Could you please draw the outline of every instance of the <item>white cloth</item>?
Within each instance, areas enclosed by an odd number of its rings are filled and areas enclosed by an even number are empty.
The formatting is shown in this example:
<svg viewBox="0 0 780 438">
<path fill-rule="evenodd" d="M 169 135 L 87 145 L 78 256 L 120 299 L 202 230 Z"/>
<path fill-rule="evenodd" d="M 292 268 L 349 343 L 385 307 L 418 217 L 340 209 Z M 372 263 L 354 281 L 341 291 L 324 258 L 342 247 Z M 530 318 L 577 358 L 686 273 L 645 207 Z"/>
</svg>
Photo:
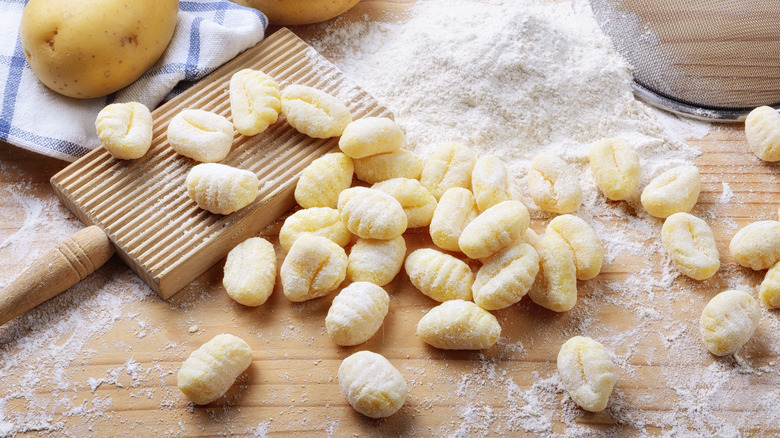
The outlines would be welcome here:
<svg viewBox="0 0 780 438">
<path fill-rule="evenodd" d="M 186 85 L 203 77 L 240 53 L 263 39 L 268 22 L 265 16 L 257 10 L 240 6 L 225 0 L 180 0 L 177 25 L 170 46 L 153 68 L 128 87 L 106 97 L 85 100 L 65 97 L 50 90 L 39 82 L 25 59 L 19 38 L 19 25 L 26 0 L 0 0 L 0 140 L 39 153 L 69 161 L 73 161 L 100 145 L 95 128 L 95 120 L 99 111 L 109 103 L 135 101 L 143 103 L 152 110 L 167 96 L 181 91 Z"/>
</svg>

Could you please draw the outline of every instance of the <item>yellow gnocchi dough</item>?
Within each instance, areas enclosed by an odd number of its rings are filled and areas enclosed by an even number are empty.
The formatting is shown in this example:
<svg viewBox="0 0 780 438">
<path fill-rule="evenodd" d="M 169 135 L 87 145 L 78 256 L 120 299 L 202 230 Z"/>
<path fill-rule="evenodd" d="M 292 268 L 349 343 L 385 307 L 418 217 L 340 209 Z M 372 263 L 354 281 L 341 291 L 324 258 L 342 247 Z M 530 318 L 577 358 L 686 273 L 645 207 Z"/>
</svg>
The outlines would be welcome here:
<svg viewBox="0 0 780 438">
<path fill-rule="evenodd" d="M 761 310 L 754 298 L 744 291 L 734 290 L 727 290 L 713 297 L 705 307 L 702 312 L 700 320 L 700 331 L 701 337 L 707 349 L 716 356 L 722 356 L 734 353 L 752 337 L 759 324 L 761 314 Z"/>
<path fill-rule="evenodd" d="M 577 300 L 576 267 L 572 250 L 568 243 L 557 233 L 546 233 L 533 245 L 540 259 L 540 272 L 535 283 L 528 292 L 528 295 L 534 303 L 556 312 L 564 312 L 573 308 Z"/>
<path fill-rule="evenodd" d="M 493 206 L 505 201 L 512 200 L 509 191 L 509 187 L 507 170 L 501 161 L 496 156 L 490 155 L 485 155 L 476 160 L 472 173 L 472 189 L 478 208 L 482 212 Z"/>
<path fill-rule="evenodd" d="M 548 225 L 546 231 L 548 233 L 555 232 L 569 245 L 574 257 L 577 279 L 582 280 L 592 279 L 598 275 L 601 269 L 603 261 L 603 249 L 602 242 L 593 228 L 586 222 L 582 219 L 576 216 L 567 214 L 555 217 Z"/>
<path fill-rule="evenodd" d="M 530 218 L 527 208 L 519 201 L 504 201 L 486 210 L 469 223 L 464 229 L 458 240 L 458 244 L 462 252 L 471 258 L 478 259 L 488 257 L 522 236 L 524 230 L 528 228 L 530 222 Z"/>
<path fill-rule="evenodd" d="M 674 263 L 683 274 L 696 280 L 703 280 L 711 277 L 716 273 L 720 266 L 719 256 L 713 232 L 704 220 L 683 212 L 672 215 L 665 219 L 662 229 L 661 238 L 663 244 L 669 253 Z"/>
<path fill-rule="evenodd" d="M 338 370 L 338 379 L 342 394 L 356 411 L 371 418 L 383 418 L 391 416 L 401 408 L 405 402 L 407 395 L 407 385 L 401 373 L 385 358 L 379 354 L 368 351 L 359 351 L 343 360 Z"/>
<path fill-rule="evenodd" d="M 296 201 L 302 208 L 325 207 L 336 208 L 340 193 L 351 186 L 354 168 L 352 159 L 340 152 L 326 154 L 315 160 L 303 170 L 295 189 L 294 194 Z"/>
<path fill-rule="evenodd" d="M 433 243 L 439 248 L 450 251 L 460 251 L 459 240 L 462 233 L 466 226 L 480 214 L 473 195 L 469 190 L 457 187 L 448 189 L 441 197 L 434 211 L 429 228 Z"/>
<path fill-rule="evenodd" d="M 325 92 L 315 88 L 301 85 L 288 85 L 281 92 L 281 111 L 291 126 L 299 132 L 314 138 L 327 138 L 340 136 L 348 124 L 352 121 L 351 114 L 346 105 L 337 98 Z"/>
<path fill-rule="evenodd" d="M 425 295 L 437 301 L 442 302 L 455 299 L 472 300 L 471 288 L 474 281 L 474 276 L 469 266 L 464 262 L 450 255 L 428 248 L 422 248 L 414 251 L 406 257 L 405 269 L 413 285 Z"/>
<path fill-rule="evenodd" d="M 400 127 L 391 119 L 383 117 L 366 117 L 353 121 L 346 126 L 339 140 L 339 148 L 348 156 L 354 159 L 380 154 L 395 152 L 403 146 L 404 140 L 404 134 Z"/>
<path fill-rule="evenodd" d="M 250 136 L 258 134 L 264 131 L 272 124 L 276 122 L 281 111 L 280 87 L 272 77 L 260 71 L 249 69 L 244 69 L 232 74 L 229 84 L 229 96 L 231 112 L 234 128 L 242 135 Z"/>
<path fill-rule="evenodd" d="M 541 153 L 532 160 L 528 173 L 527 179 L 529 191 L 533 200 L 542 210 L 560 214 L 571 213 L 577 210 L 581 202 L 582 192 L 575 172 L 567 163 L 560 158 L 550 153 Z"/>
<path fill-rule="evenodd" d="M 352 187 L 340 193 L 338 201 L 338 208 L 341 217 L 350 232 L 362 238 L 390 240 L 399 236 L 407 229 L 407 217 L 401 204 L 392 196 L 382 191 L 363 187 Z"/>
<path fill-rule="evenodd" d="M 194 166 L 189 172 L 185 181 L 188 195 L 199 207 L 212 213 L 226 215 L 242 209 L 254 201 L 257 197 L 260 183 L 258 178 L 252 172 L 217 163 L 205 163 Z"/>
<path fill-rule="evenodd" d="M 641 175 L 639 158 L 636 152 L 628 146 L 627 142 L 621 138 L 607 138 L 596 142 L 592 147 L 589 154 L 589 165 L 597 187 L 601 190 L 608 199 L 616 201 L 628 199 L 638 190 Z"/>
<path fill-rule="evenodd" d="M 279 238 L 280 244 L 285 251 L 289 251 L 294 241 L 304 233 L 309 233 L 325 237 L 342 247 L 346 246 L 351 240 L 352 235 L 341 220 L 338 210 L 326 207 L 315 207 L 300 210 L 289 216 L 284 222 L 279 232 Z"/>
<path fill-rule="evenodd" d="M 252 352 L 250 346 L 242 339 L 230 334 L 221 334 L 216 336 L 191 353 L 189 357 L 184 361 L 177 375 L 177 384 L 180 390 L 193 402 L 200 405 L 211 403 L 224 395 L 233 384 L 238 376 L 246 370 L 252 363 Z"/>
<path fill-rule="evenodd" d="M 152 116 L 146 105 L 136 102 L 110 104 L 101 110 L 96 119 L 96 128 L 98 137 L 103 147 L 114 157 L 120 159 L 134 159 L 141 158 L 150 148 L 152 140 Z"/>
<path fill-rule="evenodd" d="M 762 305 L 768 308 L 776 308 L 780 307 L 780 263 L 776 263 L 767 271 L 759 289 L 759 298 Z"/>
<path fill-rule="evenodd" d="M 417 180 L 404 178 L 395 178 L 374 184 L 371 188 L 382 191 L 391 195 L 400 203 L 407 217 L 407 228 L 417 228 L 429 225 L 437 205 L 436 198 L 432 196 L 428 190 Z"/>
<path fill-rule="evenodd" d="M 360 180 L 372 184 L 395 178 L 406 178 L 419 180 L 421 175 L 423 165 L 419 157 L 414 153 L 404 149 L 397 151 L 360 158 L 353 160 L 355 176 Z"/>
<path fill-rule="evenodd" d="M 284 294 L 290 301 L 300 302 L 317 298 L 324 296 L 337 289 L 345 278 L 348 260 L 344 249 L 325 237 L 309 234 L 303 234 L 294 242 L 281 267 L 280 274 Z"/>
<path fill-rule="evenodd" d="M 448 188 L 459 187 L 467 189 L 471 189 L 471 176 L 476 160 L 476 155 L 472 149 L 460 143 L 453 142 L 442 145 L 436 149 L 431 157 L 425 163 L 422 170 L 420 181 L 438 201 Z"/>
<path fill-rule="evenodd" d="M 647 212 L 653 216 L 660 218 L 666 218 L 677 212 L 689 212 L 697 202 L 701 187 L 700 175 L 697 167 L 690 165 L 683 165 L 668 170 L 657 176 L 646 186 L 641 195 L 640 201 Z"/>
<path fill-rule="evenodd" d="M 421 318 L 417 326 L 417 335 L 426 343 L 434 347 L 447 350 L 477 350 L 488 349 L 496 343 L 501 333 L 501 326 L 493 315 L 472 302 L 457 299 L 445 302 L 433 308 Z"/>
<path fill-rule="evenodd" d="M 605 409 L 617 379 L 614 365 L 608 353 L 600 343 L 588 337 L 576 336 L 563 343 L 557 357 L 557 369 L 564 387 L 574 402 L 586 411 L 599 412 Z"/>
<path fill-rule="evenodd" d="M 772 266 L 780 260 L 780 222 L 776 221 L 759 221 L 750 224 L 741 229 L 735 234 L 730 242 L 729 247 L 730 252 L 735 261 L 742 266 L 750 268 L 754 270 L 761 270 L 766 269 Z"/>
<path fill-rule="evenodd" d="M 258 237 L 254 237 L 246 240 L 236 246 L 228 253 L 224 268 L 223 285 L 228 295 L 238 303 L 248 306 L 259 306 L 266 302 L 273 291 L 275 285 L 277 266 L 276 257 L 273 245 L 265 239 Z"/>
<path fill-rule="evenodd" d="M 351 282 L 364 281 L 373 283 L 380 286 L 384 286 L 391 282 L 400 271 L 403 265 L 406 254 L 406 244 L 403 236 L 399 236 L 393 239 L 388 240 L 366 239 L 358 238 L 356 242 L 352 247 L 348 256 L 347 277 Z"/>
<path fill-rule="evenodd" d="M 386 291 L 379 286 L 368 282 L 355 282 L 346 287 L 334 298 L 325 320 L 326 329 L 329 336 L 337 345 L 346 346 L 353 346 L 368 341 L 379 329 L 389 309 L 389 296 Z"/>
<path fill-rule="evenodd" d="M 223 160 L 228 154 L 232 146 L 234 133 L 232 124 L 223 116 L 207 111 L 196 109 L 185 109 L 173 117 L 169 123 L 167 130 L 167 139 L 171 147 L 179 154 L 200 162 L 211 163 Z"/>
<path fill-rule="evenodd" d="M 780 114 L 774 109 L 768 106 L 761 106 L 752 110 L 746 118 L 744 128 L 748 144 L 751 150 L 756 156 L 762 160 L 772 162 L 780 160 Z"/>
<path fill-rule="evenodd" d="M 485 310 L 496 310 L 508 307 L 520 301 L 533 284 L 539 269 L 539 257 L 532 245 L 517 241 L 491 256 L 477 272 L 472 288 L 474 302 Z"/>
</svg>

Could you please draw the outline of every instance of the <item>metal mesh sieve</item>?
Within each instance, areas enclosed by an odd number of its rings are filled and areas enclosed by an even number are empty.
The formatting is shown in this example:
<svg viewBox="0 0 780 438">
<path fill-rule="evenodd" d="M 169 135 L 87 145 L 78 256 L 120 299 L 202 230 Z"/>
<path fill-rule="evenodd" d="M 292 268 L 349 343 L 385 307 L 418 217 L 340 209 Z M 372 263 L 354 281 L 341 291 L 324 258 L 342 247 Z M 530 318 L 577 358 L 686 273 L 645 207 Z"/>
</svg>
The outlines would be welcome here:
<svg viewBox="0 0 780 438">
<path fill-rule="evenodd" d="M 618 53 L 625 57 L 631 67 L 635 82 L 634 91 L 639 98 L 664 109 L 694 118 L 723 121 L 740 121 L 753 108 L 763 105 L 776 106 L 780 105 L 780 0 L 589 0 L 595 18 L 602 30 L 612 41 Z"/>
</svg>

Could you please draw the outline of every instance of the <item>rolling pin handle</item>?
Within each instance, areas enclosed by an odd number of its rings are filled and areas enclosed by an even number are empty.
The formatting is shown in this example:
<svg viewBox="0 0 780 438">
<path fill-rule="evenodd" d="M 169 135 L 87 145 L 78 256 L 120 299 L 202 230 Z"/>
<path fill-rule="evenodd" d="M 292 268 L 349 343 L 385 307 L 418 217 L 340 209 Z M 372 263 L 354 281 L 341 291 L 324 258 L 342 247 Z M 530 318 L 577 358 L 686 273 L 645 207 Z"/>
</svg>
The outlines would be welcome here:
<svg viewBox="0 0 780 438">
<path fill-rule="evenodd" d="M 37 260 L 15 280 L 0 292 L 0 326 L 73 286 L 104 264 L 115 252 L 113 244 L 99 227 L 93 225 L 79 231 Z"/>
</svg>

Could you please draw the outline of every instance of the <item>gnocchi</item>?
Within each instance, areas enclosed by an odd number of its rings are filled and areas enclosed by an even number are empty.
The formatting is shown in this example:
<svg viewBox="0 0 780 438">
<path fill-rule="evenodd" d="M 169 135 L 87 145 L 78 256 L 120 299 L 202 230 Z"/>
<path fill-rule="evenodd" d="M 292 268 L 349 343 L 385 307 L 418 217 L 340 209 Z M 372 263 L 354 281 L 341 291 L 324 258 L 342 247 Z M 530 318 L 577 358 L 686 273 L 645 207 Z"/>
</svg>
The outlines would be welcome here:
<svg viewBox="0 0 780 438">
<path fill-rule="evenodd" d="M 260 71 L 249 69 L 244 69 L 232 74 L 229 84 L 229 98 L 233 125 L 240 134 L 250 136 L 258 134 L 266 130 L 269 126 L 277 121 L 281 108 L 280 87 L 272 77 Z"/>
<path fill-rule="evenodd" d="M 180 390 L 193 402 L 200 405 L 211 403 L 225 394 L 235 381 L 252 363 L 252 351 L 249 345 L 239 337 L 229 334 L 219 334 L 194 351 L 190 355 L 183 363 L 177 375 L 177 384 Z"/>
<path fill-rule="evenodd" d="M 665 219 L 662 229 L 661 238 L 663 244 L 669 253 L 674 263 L 683 274 L 696 280 L 703 280 L 711 277 L 716 273 L 720 266 L 719 256 L 713 232 L 706 222 L 699 218 L 689 214 L 680 212 L 672 215 Z"/>
<path fill-rule="evenodd" d="M 345 278 L 348 260 L 344 249 L 327 238 L 311 234 L 302 234 L 292 245 L 280 269 L 280 275 L 284 294 L 290 301 L 300 302 L 317 298 L 324 296 L 337 289 Z"/>
<path fill-rule="evenodd" d="M 354 159 L 380 154 L 389 153 L 399 150 L 404 144 L 404 134 L 400 127 L 391 119 L 384 117 L 366 117 L 351 122 L 344 130 L 339 140 L 339 147 L 345 154 Z"/>
<path fill-rule="evenodd" d="M 360 180 L 372 184 L 394 178 L 406 178 L 419 180 L 421 175 L 423 165 L 419 157 L 415 153 L 402 149 L 389 153 L 379 154 L 353 160 L 355 176 Z"/>
<path fill-rule="evenodd" d="M 353 160 L 342 153 L 338 152 L 326 154 L 314 160 L 302 171 L 295 188 L 294 195 L 296 201 L 302 208 L 325 207 L 336 208 L 339 194 L 351 186 L 354 169 Z"/>
<path fill-rule="evenodd" d="M 519 201 L 504 201 L 486 210 L 469 223 L 463 230 L 458 240 L 459 247 L 464 254 L 471 258 L 478 259 L 487 257 L 521 237 L 524 231 L 529 226 L 530 218 L 527 208 Z"/>
<path fill-rule="evenodd" d="M 197 161 L 207 163 L 219 162 L 227 156 L 231 149 L 234 135 L 232 123 L 222 116 L 208 111 L 196 109 L 186 109 L 175 115 L 170 121 L 166 133 L 169 144 L 179 154 Z"/>
<path fill-rule="evenodd" d="M 401 373 L 385 358 L 381 355 L 370 351 L 359 351 L 343 360 L 338 370 L 338 379 L 342 394 L 353 408 L 358 412 L 371 418 L 383 418 L 391 416 L 399 410 L 405 402 L 407 395 L 407 385 Z"/>
<path fill-rule="evenodd" d="M 690 165 L 683 165 L 668 170 L 657 176 L 646 186 L 641 195 L 640 202 L 647 212 L 653 216 L 660 218 L 665 218 L 677 212 L 689 212 L 697 202 L 701 187 L 700 175 L 697 167 Z"/>
<path fill-rule="evenodd" d="M 406 257 L 405 269 L 413 285 L 425 295 L 437 301 L 442 302 L 455 299 L 472 300 L 471 288 L 474 281 L 474 276 L 469 266 L 464 262 L 450 255 L 428 248 L 422 248 L 414 251 Z"/>
<path fill-rule="evenodd" d="M 771 308 L 776 308 L 780 307 L 780 263 L 776 263 L 767 271 L 763 280 L 759 288 L 759 293 L 758 295 L 761 303 L 764 307 Z"/>
<path fill-rule="evenodd" d="M 363 239 L 359 237 L 352 247 L 348 256 L 347 277 L 350 281 L 367 281 L 383 287 L 391 282 L 400 271 L 403 265 L 406 254 L 406 245 L 403 235 L 390 240 Z"/>
<path fill-rule="evenodd" d="M 389 296 L 386 291 L 379 286 L 368 282 L 355 282 L 346 287 L 334 298 L 325 320 L 326 329 L 329 336 L 337 345 L 346 346 L 354 346 L 367 341 L 375 334 L 382 324 L 389 307 Z"/>
<path fill-rule="evenodd" d="M 751 150 L 756 156 L 762 160 L 772 162 L 780 160 L 780 115 L 774 108 L 767 106 L 761 106 L 750 111 L 745 120 L 744 128 L 748 144 Z"/>
<path fill-rule="evenodd" d="M 501 327 L 495 316 L 472 302 L 457 299 L 444 302 L 428 311 L 420 320 L 417 326 L 417 335 L 426 343 L 436 348 L 448 350 L 477 350 L 488 349 L 496 343 L 501 333 Z"/>
<path fill-rule="evenodd" d="M 407 228 L 417 228 L 429 225 L 433 216 L 437 203 L 436 199 L 430 193 L 418 180 L 403 178 L 395 178 L 374 184 L 371 188 L 382 191 L 394 197 L 401 205 L 407 217 Z"/>
<path fill-rule="evenodd" d="M 450 142 L 438 147 L 424 165 L 421 174 L 420 181 L 438 201 L 448 188 L 459 187 L 467 189 L 471 189 L 471 177 L 476 160 L 476 155 L 473 150 L 462 144 L 455 142 Z"/>
<path fill-rule="evenodd" d="M 640 181 L 641 174 L 639 157 L 635 151 L 628 146 L 626 140 L 619 138 L 607 138 L 596 142 L 592 147 L 589 154 L 589 166 L 597 187 L 601 190 L 608 199 L 615 201 L 625 200 L 629 198 L 637 191 Z"/>
<path fill-rule="evenodd" d="M 576 336 L 563 343 L 557 357 L 557 367 L 563 386 L 574 402 L 586 411 L 599 412 L 605 409 L 617 379 L 614 364 L 602 344 L 589 337 Z"/>
<path fill-rule="evenodd" d="M 577 279 L 582 280 L 592 279 L 598 275 L 601 269 L 603 261 L 603 248 L 602 243 L 596 232 L 589 224 L 579 217 L 568 214 L 555 217 L 548 225 L 546 231 L 548 233 L 557 233 L 568 245 L 573 253 Z"/>
<path fill-rule="evenodd" d="M 199 207 L 212 213 L 226 215 L 242 209 L 254 201 L 258 195 L 260 182 L 254 173 L 248 171 L 217 163 L 203 163 L 195 166 L 189 171 L 185 181 L 188 195 Z"/>
<path fill-rule="evenodd" d="M 744 291 L 736 290 L 726 290 L 713 297 L 705 307 L 702 312 L 700 320 L 700 331 L 701 337 L 708 351 L 717 356 L 722 356 L 734 353 L 752 337 L 759 324 L 761 309 L 753 297 Z"/>
<path fill-rule="evenodd" d="M 350 232 L 362 238 L 381 239 L 388 240 L 400 236 L 407 228 L 407 217 L 401 204 L 392 196 L 382 191 L 363 187 L 352 187 L 341 192 L 338 199 L 338 209 L 341 217 Z"/>
<path fill-rule="evenodd" d="M 279 232 L 279 240 L 280 244 L 285 251 L 289 251 L 294 241 L 304 233 L 309 233 L 319 235 L 329 239 L 342 247 L 346 246 L 351 240 L 352 235 L 341 220 L 338 210 L 326 207 L 315 207 L 299 210 L 286 218 Z"/>
<path fill-rule="evenodd" d="M 572 250 L 568 243 L 557 233 L 545 233 L 534 246 L 540 261 L 540 272 L 535 283 L 528 292 L 528 296 L 536 304 L 556 312 L 564 312 L 573 308 L 577 300 L 576 267 Z"/>
<path fill-rule="evenodd" d="M 340 136 L 346 127 L 352 120 L 351 113 L 344 103 L 337 98 L 321 90 L 311 87 L 300 85 L 288 85 L 281 92 L 281 111 L 290 125 L 299 132 L 314 138 L 327 138 Z"/>
<path fill-rule="evenodd" d="M 477 273 L 472 288 L 474 302 L 482 308 L 488 310 L 496 310 L 508 307 L 520 301 L 533 284 L 539 269 L 539 257 L 534 248 L 530 245 L 521 241 L 517 241 L 489 257 Z"/>
<path fill-rule="evenodd" d="M 761 270 L 769 268 L 780 260 L 780 222 L 776 221 L 759 221 L 750 224 L 739 230 L 732 238 L 729 245 L 729 251 L 736 262 L 742 266 L 750 268 L 754 270 Z"/>
<path fill-rule="evenodd" d="M 224 268 L 223 285 L 227 293 L 234 301 L 247 306 L 259 306 L 266 302 L 274 289 L 276 277 L 277 263 L 273 245 L 265 239 L 258 237 L 254 237 L 246 240 L 236 246 L 228 253 Z"/>
<path fill-rule="evenodd" d="M 472 189 L 479 211 L 482 212 L 493 206 L 505 201 L 511 200 L 508 188 L 508 176 L 507 171 L 500 159 L 493 155 L 483 155 L 476 162 L 472 172 Z"/>
<path fill-rule="evenodd" d="M 450 188 L 440 198 L 434 211 L 429 228 L 429 232 L 433 242 L 439 248 L 450 251 L 460 251 L 459 239 L 466 226 L 480 214 L 473 195 L 469 190 L 462 188 Z"/>
<path fill-rule="evenodd" d="M 143 104 L 136 102 L 116 103 L 108 105 L 98 113 L 95 124 L 98 137 L 102 145 L 115 159 L 135 159 L 140 158 L 149 150 L 152 140 L 152 128 L 153 120 L 149 109 Z"/>
<path fill-rule="evenodd" d="M 562 159 L 550 153 L 541 153 L 532 159 L 527 177 L 528 188 L 533 201 L 544 211 L 561 214 L 574 212 L 578 209 L 581 202 L 582 192 L 574 170 Z"/>
</svg>

